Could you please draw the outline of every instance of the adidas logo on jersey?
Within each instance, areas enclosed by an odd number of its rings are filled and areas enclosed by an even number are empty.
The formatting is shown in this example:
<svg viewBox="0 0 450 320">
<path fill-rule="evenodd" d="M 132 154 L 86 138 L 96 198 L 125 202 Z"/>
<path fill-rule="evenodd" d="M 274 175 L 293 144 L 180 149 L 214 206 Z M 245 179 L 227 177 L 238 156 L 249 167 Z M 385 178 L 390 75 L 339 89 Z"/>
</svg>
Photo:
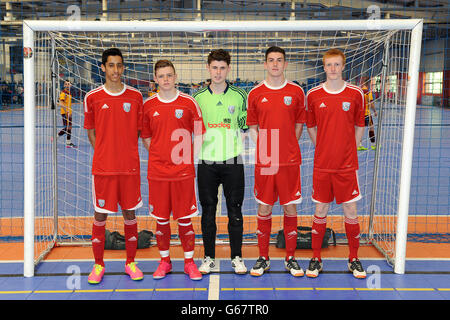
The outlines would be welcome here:
<svg viewBox="0 0 450 320">
<path fill-rule="evenodd" d="M 154 112 L 153 117 L 159 116 L 160 115 L 156 110 L 155 113 Z"/>
<path fill-rule="evenodd" d="M 220 101 L 215 105 L 218 106 L 222 106 L 223 105 L 221 101 Z"/>
<path fill-rule="evenodd" d="M 319 107 L 320 108 L 326 108 L 326 105 L 322 102 Z"/>
<path fill-rule="evenodd" d="M 267 98 L 264 97 L 261 101 L 263 104 L 263 102 L 267 102 L 268 101 Z"/>
<path fill-rule="evenodd" d="M 357 189 L 356 191 L 355 189 L 352 193 L 352 195 L 357 195 L 358 193 Z"/>
<path fill-rule="evenodd" d="M 296 194 L 296 196 L 301 196 L 301 194 L 299 190 Z"/>
<path fill-rule="evenodd" d="M 197 209 L 196 208 L 196 206 L 194 204 L 191 208 L 191 210 Z"/>
<path fill-rule="evenodd" d="M 106 104 L 104 104 L 101 109 L 109 109 L 109 106 Z"/>
</svg>

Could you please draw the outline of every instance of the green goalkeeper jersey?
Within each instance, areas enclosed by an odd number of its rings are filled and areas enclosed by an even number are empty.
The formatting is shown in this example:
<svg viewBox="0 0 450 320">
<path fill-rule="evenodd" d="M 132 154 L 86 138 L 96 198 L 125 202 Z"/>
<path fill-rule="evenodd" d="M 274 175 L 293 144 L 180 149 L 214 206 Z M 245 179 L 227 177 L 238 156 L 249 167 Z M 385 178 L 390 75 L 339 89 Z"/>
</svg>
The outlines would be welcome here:
<svg viewBox="0 0 450 320">
<path fill-rule="evenodd" d="M 221 94 L 214 94 L 209 87 L 203 88 L 196 92 L 193 96 L 200 106 L 206 131 L 203 144 L 199 154 L 199 159 L 210 161 L 223 161 L 238 156 L 242 151 L 242 145 L 241 130 L 247 129 L 246 123 L 247 113 L 247 93 L 242 89 L 227 83 L 225 91 Z"/>
</svg>

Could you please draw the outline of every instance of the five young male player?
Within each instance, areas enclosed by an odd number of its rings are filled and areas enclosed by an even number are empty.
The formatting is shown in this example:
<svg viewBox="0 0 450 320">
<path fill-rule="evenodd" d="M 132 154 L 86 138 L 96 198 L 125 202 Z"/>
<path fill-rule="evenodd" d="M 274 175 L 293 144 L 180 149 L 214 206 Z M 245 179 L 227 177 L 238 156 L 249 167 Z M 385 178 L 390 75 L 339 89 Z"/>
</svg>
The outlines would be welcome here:
<svg viewBox="0 0 450 320">
<path fill-rule="evenodd" d="M 215 217 L 218 185 L 223 184 L 227 204 L 232 265 L 236 273 L 244 274 L 248 271 L 242 259 L 242 241 L 243 219 L 241 209 L 244 190 L 244 171 L 241 157 L 242 145 L 240 131 L 249 128 L 250 136 L 256 144 L 254 194 L 258 204 L 257 219 L 257 230 L 259 257 L 250 272 L 251 276 L 261 276 L 270 268 L 269 245 L 272 222 L 272 207 L 278 199 L 283 208 L 283 225 L 286 242 L 285 268 L 294 277 L 304 276 L 304 272 L 295 258 L 297 238 L 297 205 L 302 202 L 300 171 L 301 154 L 298 142 L 306 122 L 308 133 L 315 148 L 312 199 L 316 204 L 312 228 L 313 256 L 306 271 L 308 277 L 317 277 L 323 268 L 320 250 L 326 227 L 326 218 L 330 202 L 343 203 L 345 228 L 350 248 L 348 268 L 356 278 L 364 278 L 366 274 L 357 256 L 360 229 L 357 214 L 356 203 L 361 197 L 358 182 L 358 160 L 356 151 L 364 132 L 364 95 L 361 89 L 344 81 L 342 75 L 345 65 L 345 55 L 336 48 L 324 53 L 323 60 L 326 82 L 308 91 L 306 98 L 301 87 L 285 78 L 284 73 L 288 64 L 284 49 L 274 46 L 266 50 L 264 65 L 267 77 L 248 93 L 225 82 L 230 68 L 230 54 L 223 50 L 215 50 L 209 55 L 207 67 L 211 77 L 211 85 L 194 94 L 194 98 L 177 90 L 175 66 L 168 60 L 159 60 L 154 67 L 154 77 L 160 91 L 143 102 L 142 94 L 137 90 L 122 83 L 121 78 L 125 66 L 120 50 L 114 48 L 104 51 L 102 59 L 102 69 L 105 74 L 105 84 L 89 92 L 84 99 L 85 125 L 94 153 L 92 169 L 94 215 L 92 242 L 95 263 L 87 282 L 95 285 L 101 281 L 105 271 L 103 259 L 105 225 L 108 213 L 117 212 L 117 203 L 121 206 L 124 222 L 127 257 L 125 271 L 134 280 L 142 280 L 143 274 L 136 265 L 137 225 L 135 210 L 142 206 L 140 191 L 140 169 L 138 147 L 139 135 L 148 153 L 149 214 L 157 220 L 156 239 L 161 258 L 159 266 L 153 274 L 153 279 L 161 279 L 173 270 L 169 252 L 171 234 L 170 213 L 176 221 L 185 259 L 184 272 L 193 280 L 199 280 L 215 267 Z M 195 233 L 190 219 L 199 214 L 195 185 L 194 158 L 199 157 L 198 172 L 198 186 L 202 211 L 202 232 L 205 256 L 199 271 L 194 261 Z M 231 130 L 217 130 L 219 121 Z"/>
</svg>

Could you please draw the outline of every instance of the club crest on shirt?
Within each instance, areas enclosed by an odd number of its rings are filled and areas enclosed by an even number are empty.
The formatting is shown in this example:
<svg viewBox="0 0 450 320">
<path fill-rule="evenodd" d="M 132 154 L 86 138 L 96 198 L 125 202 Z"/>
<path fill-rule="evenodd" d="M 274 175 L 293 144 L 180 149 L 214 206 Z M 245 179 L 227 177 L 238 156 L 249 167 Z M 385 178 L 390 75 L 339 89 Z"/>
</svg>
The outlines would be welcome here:
<svg viewBox="0 0 450 320">
<path fill-rule="evenodd" d="M 183 114 L 183 109 L 175 109 L 175 115 L 177 119 L 178 119 L 182 118 Z"/>
<path fill-rule="evenodd" d="M 105 200 L 103 199 L 98 199 L 98 203 L 100 207 L 104 207 L 105 203 Z"/>
<path fill-rule="evenodd" d="M 233 114 L 235 111 L 235 106 L 233 105 L 229 106 L 228 105 L 228 110 L 230 114 Z"/>
<path fill-rule="evenodd" d="M 289 106 L 290 104 L 291 106 L 292 101 L 292 97 L 290 96 L 284 96 L 284 101 L 285 105 Z"/>
<path fill-rule="evenodd" d="M 131 108 L 131 103 L 126 102 L 124 103 L 123 104 L 123 109 L 125 112 L 129 112 Z"/>
<path fill-rule="evenodd" d="M 342 104 L 342 108 L 344 111 L 348 111 L 350 108 L 350 102 L 343 102 Z"/>
</svg>

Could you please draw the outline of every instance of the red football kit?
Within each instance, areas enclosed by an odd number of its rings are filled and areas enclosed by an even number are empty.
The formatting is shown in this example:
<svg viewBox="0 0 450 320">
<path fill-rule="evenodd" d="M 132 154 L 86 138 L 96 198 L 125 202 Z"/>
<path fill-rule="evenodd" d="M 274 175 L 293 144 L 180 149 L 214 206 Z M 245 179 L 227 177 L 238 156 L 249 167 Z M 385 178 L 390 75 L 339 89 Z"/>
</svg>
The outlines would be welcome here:
<svg viewBox="0 0 450 320">
<path fill-rule="evenodd" d="M 87 93 L 84 100 L 84 129 L 95 129 L 96 138 L 92 165 L 93 183 L 93 198 L 96 211 L 108 213 L 117 211 L 117 202 L 121 205 L 122 209 L 135 209 L 142 206 L 140 190 L 140 165 L 138 149 L 139 132 L 142 128 L 142 115 L 143 101 L 142 94 L 134 88 L 125 85 L 120 93 L 110 93 L 103 85 Z M 133 176 L 126 179 L 120 176 Z M 122 182 L 126 184 L 121 187 Z"/>
<path fill-rule="evenodd" d="M 195 100 L 188 95 L 178 91 L 175 97 L 171 100 L 164 100 L 157 94 L 147 99 L 144 104 L 142 138 L 151 138 L 149 153 L 147 178 L 149 182 L 149 202 L 150 214 L 158 218 L 168 219 L 172 210 L 174 219 L 191 217 L 198 214 L 197 199 L 195 192 L 195 171 L 193 153 L 192 135 L 203 135 L 206 131 L 202 117 L 200 108 Z"/>
<path fill-rule="evenodd" d="M 334 92 L 327 90 L 323 84 L 309 90 L 307 94 L 307 128 L 317 127 L 317 134 L 314 161 L 313 190 L 313 200 L 326 203 L 331 202 L 335 197 L 338 204 L 344 202 L 355 201 L 361 198 L 357 177 L 358 160 L 355 136 L 355 126 L 364 127 L 365 98 L 362 89 L 346 82 L 341 90 Z"/>
<path fill-rule="evenodd" d="M 247 126 L 258 125 L 258 138 L 256 150 L 255 179 L 255 186 L 254 191 L 256 200 L 263 204 L 273 205 L 279 197 L 281 205 L 301 202 L 300 166 L 301 162 L 301 154 L 299 144 L 295 132 L 296 124 L 306 123 L 305 100 L 303 89 L 293 82 L 287 81 L 279 87 L 272 87 L 263 81 L 249 92 L 247 102 Z"/>
</svg>

